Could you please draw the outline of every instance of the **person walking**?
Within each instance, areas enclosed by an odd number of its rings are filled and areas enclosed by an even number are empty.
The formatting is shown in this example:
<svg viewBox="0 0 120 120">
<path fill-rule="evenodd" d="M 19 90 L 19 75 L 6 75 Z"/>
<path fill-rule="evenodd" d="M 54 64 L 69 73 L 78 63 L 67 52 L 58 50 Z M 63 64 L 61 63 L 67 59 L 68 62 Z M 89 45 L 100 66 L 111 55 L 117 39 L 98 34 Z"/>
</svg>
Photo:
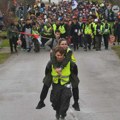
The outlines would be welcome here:
<svg viewBox="0 0 120 120">
<path fill-rule="evenodd" d="M 95 23 L 97 24 L 94 25 L 94 29 L 95 41 L 95 45 L 96 51 L 100 51 L 101 49 L 101 44 L 103 31 L 103 27 L 101 23 L 98 19 L 95 19 Z"/>
<path fill-rule="evenodd" d="M 92 38 L 92 30 L 91 25 L 89 20 L 88 19 L 85 25 L 84 32 L 84 47 L 85 45 L 84 50 L 87 51 L 87 46 L 89 50 L 91 50 L 91 46 Z"/>
<path fill-rule="evenodd" d="M 71 89 L 71 85 L 70 76 L 73 71 L 74 73 L 74 62 L 70 61 L 68 63 L 65 68 L 64 67 L 60 73 L 56 72 L 55 67 L 54 69 L 53 65 L 51 61 L 49 62 L 48 63 L 46 67 L 46 74 L 47 72 L 51 73 L 52 79 L 52 88 L 50 96 L 50 100 L 52 104 L 53 109 L 56 111 L 56 120 L 65 120 L 66 114 L 67 116 L 67 111 L 69 107 L 70 103 L 70 99 L 72 95 Z M 65 57 L 64 54 L 65 56 L 65 50 L 61 47 L 56 47 L 54 50 L 54 55 L 55 53 L 56 60 L 58 63 L 58 67 L 60 67 Z"/>
<path fill-rule="evenodd" d="M 71 24 L 70 35 L 72 38 L 73 45 L 74 47 L 74 51 L 78 50 L 79 48 L 79 34 L 81 30 L 80 31 L 80 26 L 77 20 L 77 17 L 75 16 L 73 16 L 73 23 Z"/>
<path fill-rule="evenodd" d="M 51 52 L 51 60 L 54 67 L 57 73 L 61 73 L 62 69 L 66 68 L 65 67 L 68 63 L 68 62 L 72 60 L 75 64 L 76 61 L 76 60 L 71 50 L 70 49 L 69 47 L 68 49 L 67 41 L 65 39 L 61 39 L 60 41 L 59 39 L 59 46 L 63 48 L 64 49 L 66 54 L 65 55 L 64 61 L 60 64 L 62 65 L 58 67 L 58 62 L 56 60 L 54 52 L 53 51 L 53 55 Z M 78 72 L 76 63 L 75 66 L 76 64 L 76 69 L 74 71 L 72 75 L 71 73 L 71 78 L 70 78 L 72 85 L 72 89 L 74 101 L 74 104 L 72 105 L 73 107 L 76 111 L 80 111 L 79 102 L 78 104 L 79 96 L 79 90 L 78 86 L 79 82 L 79 78 L 77 76 Z M 51 76 L 50 74 L 46 74 L 43 80 L 44 85 L 43 86 L 40 96 L 40 100 L 36 108 L 36 109 L 40 109 L 44 107 L 45 105 L 44 101 L 47 95 L 49 88 L 51 84 Z M 74 74 L 75 71 L 76 74 Z"/>
<path fill-rule="evenodd" d="M 18 35 L 17 31 L 18 33 L 17 25 L 16 27 L 15 22 L 12 22 L 8 28 L 7 31 L 7 36 L 9 40 L 10 48 L 11 53 L 15 52 L 13 50 L 13 46 L 16 53 L 17 51 L 17 45 Z"/>
<path fill-rule="evenodd" d="M 109 37 L 111 33 L 111 26 L 106 19 L 103 24 L 103 36 L 104 40 L 105 50 L 108 50 L 108 45 Z"/>
<path fill-rule="evenodd" d="M 31 21 L 32 20 L 28 19 L 27 18 L 26 23 L 24 26 L 22 31 L 25 32 L 26 36 L 25 34 L 24 37 L 26 42 L 26 46 L 27 52 L 30 52 L 31 50 L 32 39 L 31 36 L 27 35 L 28 34 L 32 34 L 32 26 Z"/>
</svg>

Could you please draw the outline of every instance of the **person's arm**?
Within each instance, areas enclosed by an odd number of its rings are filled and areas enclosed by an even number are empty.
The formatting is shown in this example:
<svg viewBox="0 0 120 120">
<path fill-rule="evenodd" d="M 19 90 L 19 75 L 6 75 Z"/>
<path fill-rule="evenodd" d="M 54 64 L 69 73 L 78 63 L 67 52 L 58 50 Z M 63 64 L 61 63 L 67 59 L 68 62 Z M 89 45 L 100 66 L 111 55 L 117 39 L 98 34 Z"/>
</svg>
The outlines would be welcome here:
<svg viewBox="0 0 120 120">
<path fill-rule="evenodd" d="M 48 47 L 51 48 L 52 40 L 52 38 L 50 39 L 45 43 L 45 47 L 48 48 Z"/>
<path fill-rule="evenodd" d="M 62 63 L 60 67 L 61 69 L 62 70 L 68 63 L 71 59 L 72 51 L 70 51 L 66 54 L 65 58 Z M 58 65 L 54 54 L 55 53 L 51 53 L 51 60 L 54 68 L 58 68 L 58 66 L 56 65 Z"/>
<path fill-rule="evenodd" d="M 70 66 L 71 69 L 71 73 L 76 75 L 77 77 L 78 73 L 78 68 L 76 64 L 72 61 L 70 61 L 71 63 L 71 68 Z"/>
<path fill-rule="evenodd" d="M 58 63 L 55 56 L 54 52 L 51 52 L 50 57 L 51 60 L 54 68 L 57 68 L 58 64 L 56 63 Z"/>
<path fill-rule="evenodd" d="M 60 67 L 62 69 L 66 66 L 71 59 L 72 53 L 71 49 L 68 53 L 66 53 L 65 59 L 63 61 Z"/>
<path fill-rule="evenodd" d="M 52 70 L 52 62 L 50 60 L 47 64 L 46 68 L 45 69 L 45 74 L 46 76 L 49 72 L 50 74 Z"/>
</svg>

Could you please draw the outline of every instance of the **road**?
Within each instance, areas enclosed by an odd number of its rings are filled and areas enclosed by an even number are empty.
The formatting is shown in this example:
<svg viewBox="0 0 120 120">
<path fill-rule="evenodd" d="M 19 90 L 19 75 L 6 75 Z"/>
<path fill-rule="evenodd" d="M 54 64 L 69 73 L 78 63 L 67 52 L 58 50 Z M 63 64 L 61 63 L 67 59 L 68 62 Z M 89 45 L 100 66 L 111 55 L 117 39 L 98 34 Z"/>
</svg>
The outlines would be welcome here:
<svg viewBox="0 0 120 120">
<path fill-rule="evenodd" d="M 43 50 L 39 53 L 35 53 L 32 51 L 31 53 L 23 52 L 18 53 L 18 55 L 15 54 L 8 60 L 2 65 L 0 65 L 0 120 L 55 120 L 55 111 L 52 109 L 50 101 L 49 102 L 50 91 L 45 101 L 46 107 L 40 110 L 36 110 L 35 108 L 39 100 L 39 95 L 43 85 L 42 80 L 44 76 L 45 65 L 46 65 L 49 59 L 49 52 Z M 67 120 L 120 120 L 120 64 L 120 60 L 112 50 L 105 51 L 105 50 L 100 51 L 96 51 L 92 50 L 92 51 L 85 52 L 82 50 L 74 52 L 75 56 L 77 59 L 77 63 L 79 71 L 79 76 L 80 80 L 79 89 L 80 100 L 79 100 L 81 111 L 79 112 L 75 111 L 72 107 L 73 101 L 72 97 L 71 100 L 70 108 L 67 114 Z"/>
</svg>

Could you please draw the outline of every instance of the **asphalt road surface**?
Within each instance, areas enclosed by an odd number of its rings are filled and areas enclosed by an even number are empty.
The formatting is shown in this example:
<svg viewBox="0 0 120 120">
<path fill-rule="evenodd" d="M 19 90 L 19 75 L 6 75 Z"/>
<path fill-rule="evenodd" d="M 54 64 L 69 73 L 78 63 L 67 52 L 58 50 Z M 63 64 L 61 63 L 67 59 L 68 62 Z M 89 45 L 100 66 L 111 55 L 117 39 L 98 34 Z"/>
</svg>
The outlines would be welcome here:
<svg viewBox="0 0 120 120">
<path fill-rule="evenodd" d="M 52 109 L 51 104 L 49 99 L 50 95 L 50 91 L 45 101 L 46 107 L 40 110 L 36 110 L 35 108 L 39 100 L 40 93 L 43 85 L 42 81 L 44 74 L 45 67 L 49 59 L 49 52 L 42 49 L 40 53 L 35 53 L 32 51 L 31 53 L 23 52 L 18 53 L 18 55 L 15 54 L 8 60 L 2 65 L 0 65 L 0 120 L 55 120 L 55 111 Z M 73 98 L 71 98 L 71 102 L 70 107 L 67 114 L 67 120 L 120 120 L 120 60 L 112 50 L 104 51 L 106 50 L 98 51 L 94 51 L 94 50 L 86 52 L 82 50 L 74 52 L 76 58 L 79 71 L 79 76 L 80 80 L 79 89 L 80 101 L 79 99 L 80 107 L 81 111 L 79 112 L 75 111 L 72 107 L 73 102 Z"/>
</svg>

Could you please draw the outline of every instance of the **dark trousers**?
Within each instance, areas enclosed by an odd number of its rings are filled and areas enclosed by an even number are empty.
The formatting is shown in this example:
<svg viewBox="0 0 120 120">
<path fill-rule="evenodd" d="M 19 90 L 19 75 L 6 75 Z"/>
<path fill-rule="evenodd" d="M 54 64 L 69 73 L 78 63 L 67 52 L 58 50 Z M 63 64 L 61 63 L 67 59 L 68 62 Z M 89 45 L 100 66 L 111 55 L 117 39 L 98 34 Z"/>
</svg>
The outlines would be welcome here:
<svg viewBox="0 0 120 120">
<path fill-rule="evenodd" d="M 95 48 L 95 35 L 94 38 L 93 37 L 92 42 L 93 48 Z"/>
<path fill-rule="evenodd" d="M 42 46 L 44 47 L 46 42 L 53 36 L 49 36 L 45 35 L 41 38 Z"/>
<path fill-rule="evenodd" d="M 79 49 L 79 40 L 78 36 L 73 36 L 72 38 L 74 50 L 75 51 Z"/>
<path fill-rule="evenodd" d="M 44 101 L 47 96 L 49 88 L 48 86 L 44 84 L 40 95 L 40 101 L 43 102 L 44 102 Z M 78 102 L 79 98 L 79 88 L 77 86 L 76 88 L 72 88 L 73 96 L 74 102 Z"/>
<path fill-rule="evenodd" d="M 108 49 L 108 46 L 109 34 L 105 34 L 103 35 L 104 41 L 105 49 Z"/>
<path fill-rule="evenodd" d="M 12 53 L 13 51 L 13 46 L 16 53 L 17 51 L 17 42 L 18 38 L 16 37 L 11 37 L 13 38 L 9 39 L 10 49 Z"/>
<path fill-rule="evenodd" d="M 118 34 L 118 38 L 117 41 L 119 45 L 120 42 L 120 34 Z"/>
<path fill-rule="evenodd" d="M 24 49 L 26 49 L 26 43 L 25 39 L 23 35 L 21 35 L 22 46 L 20 46 Z"/>
<path fill-rule="evenodd" d="M 79 37 L 79 46 L 82 47 L 83 47 L 83 38 L 81 34 Z"/>
<path fill-rule="evenodd" d="M 55 111 L 60 115 L 64 117 L 66 116 L 66 113 L 69 107 L 70 103 L 70 99 L 72 95 L 71 90 L 72 89 L 68 88 L 65 86 L 58 84 L 53 84 L 53 88 L 51 92 L 50 99 L 51 103 L 52 101 L 52 106 Z"/>
<path fill-rule="evenodd" d="M 100 35 L 96 36 L 95 37 L 95 46 L 96 50 L 101 50 L 101 46 L 102 36 Z"/>
<path fill-rule="evenodd" d="M 89 50 L 91 49 L 91 43 L 92 41 L 91 36 L 86 34 L 85 36 L 84 34 L 84 44 L 86 51 L 87 49 L 88 46 Z"/>
</svg>

